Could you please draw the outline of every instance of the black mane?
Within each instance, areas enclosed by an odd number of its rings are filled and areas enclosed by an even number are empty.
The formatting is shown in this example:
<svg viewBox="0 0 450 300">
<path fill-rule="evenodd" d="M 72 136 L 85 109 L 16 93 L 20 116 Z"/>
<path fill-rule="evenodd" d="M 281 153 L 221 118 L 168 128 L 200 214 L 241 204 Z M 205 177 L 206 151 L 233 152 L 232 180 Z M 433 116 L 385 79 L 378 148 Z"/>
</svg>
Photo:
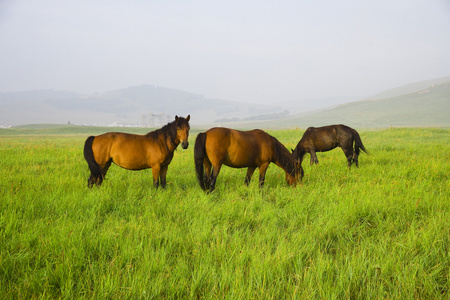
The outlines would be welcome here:
<svg viewBox="0 0 450 300">
<path fill-rule="evenodd" d="M 160 135 L 162 135 L 169 136 L 171 140 L 172 143 L 175 144 L 176 134 L 177 129 L 176 122 L 177 121 L 173 121 L 165 125 L 161 128 L 151 132 L 147 133 L 146 136 L 151 138 L 155 140 L 157 140 Z"/>
<path fill-rule="evenodd" d="M 276 158 L 281 165 L 285 168 L 285 170 L 293 176 L 295 175 L 295 161 L 293 157 L 287 148 L 283 145 L 274 137 L 272 137 L 274 144 Z"/>
<path fill-rule="evenodd" d="M 181 117 L 175 117 L 177 118 L 173 121 L 168 123 L 161 128 L 151 132 L 147 133 L 146 136 L 155 140 L 157 140 L 160 135 L 162 135 L 170 137 L 172 144 L 176 144 L 175 140 L 176 140 L 177 133 L 177 129 L 178 125 L 183 125 L 181 124 L 186 123 L 188 127 L 190 127 L 188 122 L 185 118 Z"/>
</svg>

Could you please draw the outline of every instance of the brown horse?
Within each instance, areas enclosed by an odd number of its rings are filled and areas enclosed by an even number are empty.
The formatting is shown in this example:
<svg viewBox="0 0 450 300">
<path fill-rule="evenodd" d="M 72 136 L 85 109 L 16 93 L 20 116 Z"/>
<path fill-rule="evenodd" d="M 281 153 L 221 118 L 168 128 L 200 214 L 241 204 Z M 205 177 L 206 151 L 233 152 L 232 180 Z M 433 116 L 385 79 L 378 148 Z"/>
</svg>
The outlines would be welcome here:
<svg viewBox="0 0 450 300">
<path fill-rule="evenodd" d="M 88 164 L 91 174 L 88 180 L 88 187 L 95 185 L 100 186 L 112 162 L 121 167 L 130 170 L 139 170 L 152 168 L 153 184 L 157 189 L 160 183 L 164 189 L 166 185 L 166 177 L 168 166 L 172 160 L 174 151 L 181 142 L 183 150 L 188 148 L 189 124 L 190 114 L 186 118 L 175 116 L 175 120 L 161 128 L 143 135 L 114 132 L 110 132 L 97 136 L 91 136 L 86 140 L 84 150 L 84 156 Z"/>
<path fill-rule="evenodd" d="M 303 136 L 297 145 L 293 153 L 299 164 L 301 164 L 306 153 L 310 153 L 310 164 L 319 163 L 315 152 L 325 152 L 333 149 L 337 147 L 341 147 L 347 159 L 349 169 L 354 162 L 358 168 L 358 157 L 360 153 L 360 149 L 367 153 L 365 148 L 357 131 L 345 125 L 329 125 L 331 126 L 317 127 L 319 128 L 310 127 L 306 130 Z"/>
<path fill-rule="evenodd" d="M 222 164 L 234 168 L 248 168 L 244 183 L 248 185 L 256 168 L 259 168 L 259 184 L 261 188 L 264 184 L 266 171 L 270 163 L 274 163 L 286 172 L 286 179 L 289 185 L 296 185 L 297 181 L 302 179 L 303 173 L 303 168 L 297 168 L 296 162 L 292 154 L 275 138 L 261 130 L 241 131 L 225 128 L 213 128 L 203 133 L 199 133 L 196 139 L 194 149 L 194 155 L 197 178 L 202 189 L 212 191 L 215 189 L 216 180 L 221 168 Z"/>
</svg>

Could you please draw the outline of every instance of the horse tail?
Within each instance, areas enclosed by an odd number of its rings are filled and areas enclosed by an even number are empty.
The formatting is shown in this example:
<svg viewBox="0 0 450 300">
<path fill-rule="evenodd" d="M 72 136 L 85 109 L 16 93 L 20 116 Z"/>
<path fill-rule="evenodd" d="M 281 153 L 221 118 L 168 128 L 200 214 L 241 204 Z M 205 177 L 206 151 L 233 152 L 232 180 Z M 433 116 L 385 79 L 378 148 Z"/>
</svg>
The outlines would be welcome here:
<svg viewBox="0 0 450 300">
<path fill-rule="evenodd" d="M 84 151 L 84 157 L 88 164 L 90 170 L 94 178 L 101 178 L 102 175 L 100 165 L 96 162 L 92 148 L 92 145 L 95 138 L 94 136 L 89 136 L 85 142 Z"/>
<path fill-rule="evenodd" d="M 205 146 L 206 142 L 206 133 L 199 133 L 196 138 L 195 142 L 194 151 L 194 157 L 196 173 L 198 181 L 203 191 L 207 189 L 204 177 L 204 168 L 203 163 L 204 159 L 206 156 L 206 150 Z"/>
<path fill-rule="evenodd" d="M 363 150 L 366 153 L 368 153 L 363 144 L 359 134 L 355 129 L 352 129 L 352 132 L 353 138 L 355 141 L 355 151 L 358 156 L 360 152 L 359 149 Z"/>
</svg>

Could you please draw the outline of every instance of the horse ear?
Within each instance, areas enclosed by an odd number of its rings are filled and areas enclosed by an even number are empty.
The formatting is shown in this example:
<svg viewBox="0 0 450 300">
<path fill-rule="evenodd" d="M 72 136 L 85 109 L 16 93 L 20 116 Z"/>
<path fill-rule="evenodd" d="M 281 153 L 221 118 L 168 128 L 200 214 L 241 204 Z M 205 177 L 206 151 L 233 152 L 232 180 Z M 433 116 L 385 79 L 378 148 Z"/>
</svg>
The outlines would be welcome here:
<svg viewBox="0 0 450 300">
<path fill-rule="evenodd" d="M 186 119 L 189 123 L 190 117 L 190 116 L 189 114 L 186 118 Z"/>
<path fill-rule="evenodd" d="M 175 119 L 175 121 L 179 122 L 178 121 L 178 116 L 176 114 Z"/>
</svg>

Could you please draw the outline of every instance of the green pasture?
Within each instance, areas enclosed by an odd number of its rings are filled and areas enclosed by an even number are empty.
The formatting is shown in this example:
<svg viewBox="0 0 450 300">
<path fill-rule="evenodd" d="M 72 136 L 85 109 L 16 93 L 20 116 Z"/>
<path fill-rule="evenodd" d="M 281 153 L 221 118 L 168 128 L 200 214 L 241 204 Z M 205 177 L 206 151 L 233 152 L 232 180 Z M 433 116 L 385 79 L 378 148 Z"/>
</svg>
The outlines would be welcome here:
<svg viewBox="0 0 450 300">
<path fill-rule="evenodd" d="M 286 185 L 284 171 L 271 163 L 264 188 L 259 190 L 256 175 L 248 188 L 243 184 L 246 170 L 223 167 L 213 193 L 205 194 L 196 182 L 193 157 L 193 147 L 197 131 L 191 130 L 189 149 L 178 148 L 169 167 L 166 190 L 152 188 L 151 170 L 128 171 L 112 165 L 101 188 L 87 189 L 88 168 L 82 154 L 85 140 L 90 133 L 99 134 L 98 129 L 84 128 L 80 131 L 61 129 L 0 129 L 0 299 L 81 299 L 192 299 L 449 299 L 450 295 L 450 129 L 396 128 L 381 130 L 358 130 L 369 155 L 360 155 L 360 167 L 348 170 L 344 155 L 340 149 L 318 154 L 319 165 L 309 166 L 309 154 L 303 164 L 305 175 L 302 185 L 293 188 Z M 295 147 L 305 129 L 268 131 L 290 149 Z"/>
</svg>

